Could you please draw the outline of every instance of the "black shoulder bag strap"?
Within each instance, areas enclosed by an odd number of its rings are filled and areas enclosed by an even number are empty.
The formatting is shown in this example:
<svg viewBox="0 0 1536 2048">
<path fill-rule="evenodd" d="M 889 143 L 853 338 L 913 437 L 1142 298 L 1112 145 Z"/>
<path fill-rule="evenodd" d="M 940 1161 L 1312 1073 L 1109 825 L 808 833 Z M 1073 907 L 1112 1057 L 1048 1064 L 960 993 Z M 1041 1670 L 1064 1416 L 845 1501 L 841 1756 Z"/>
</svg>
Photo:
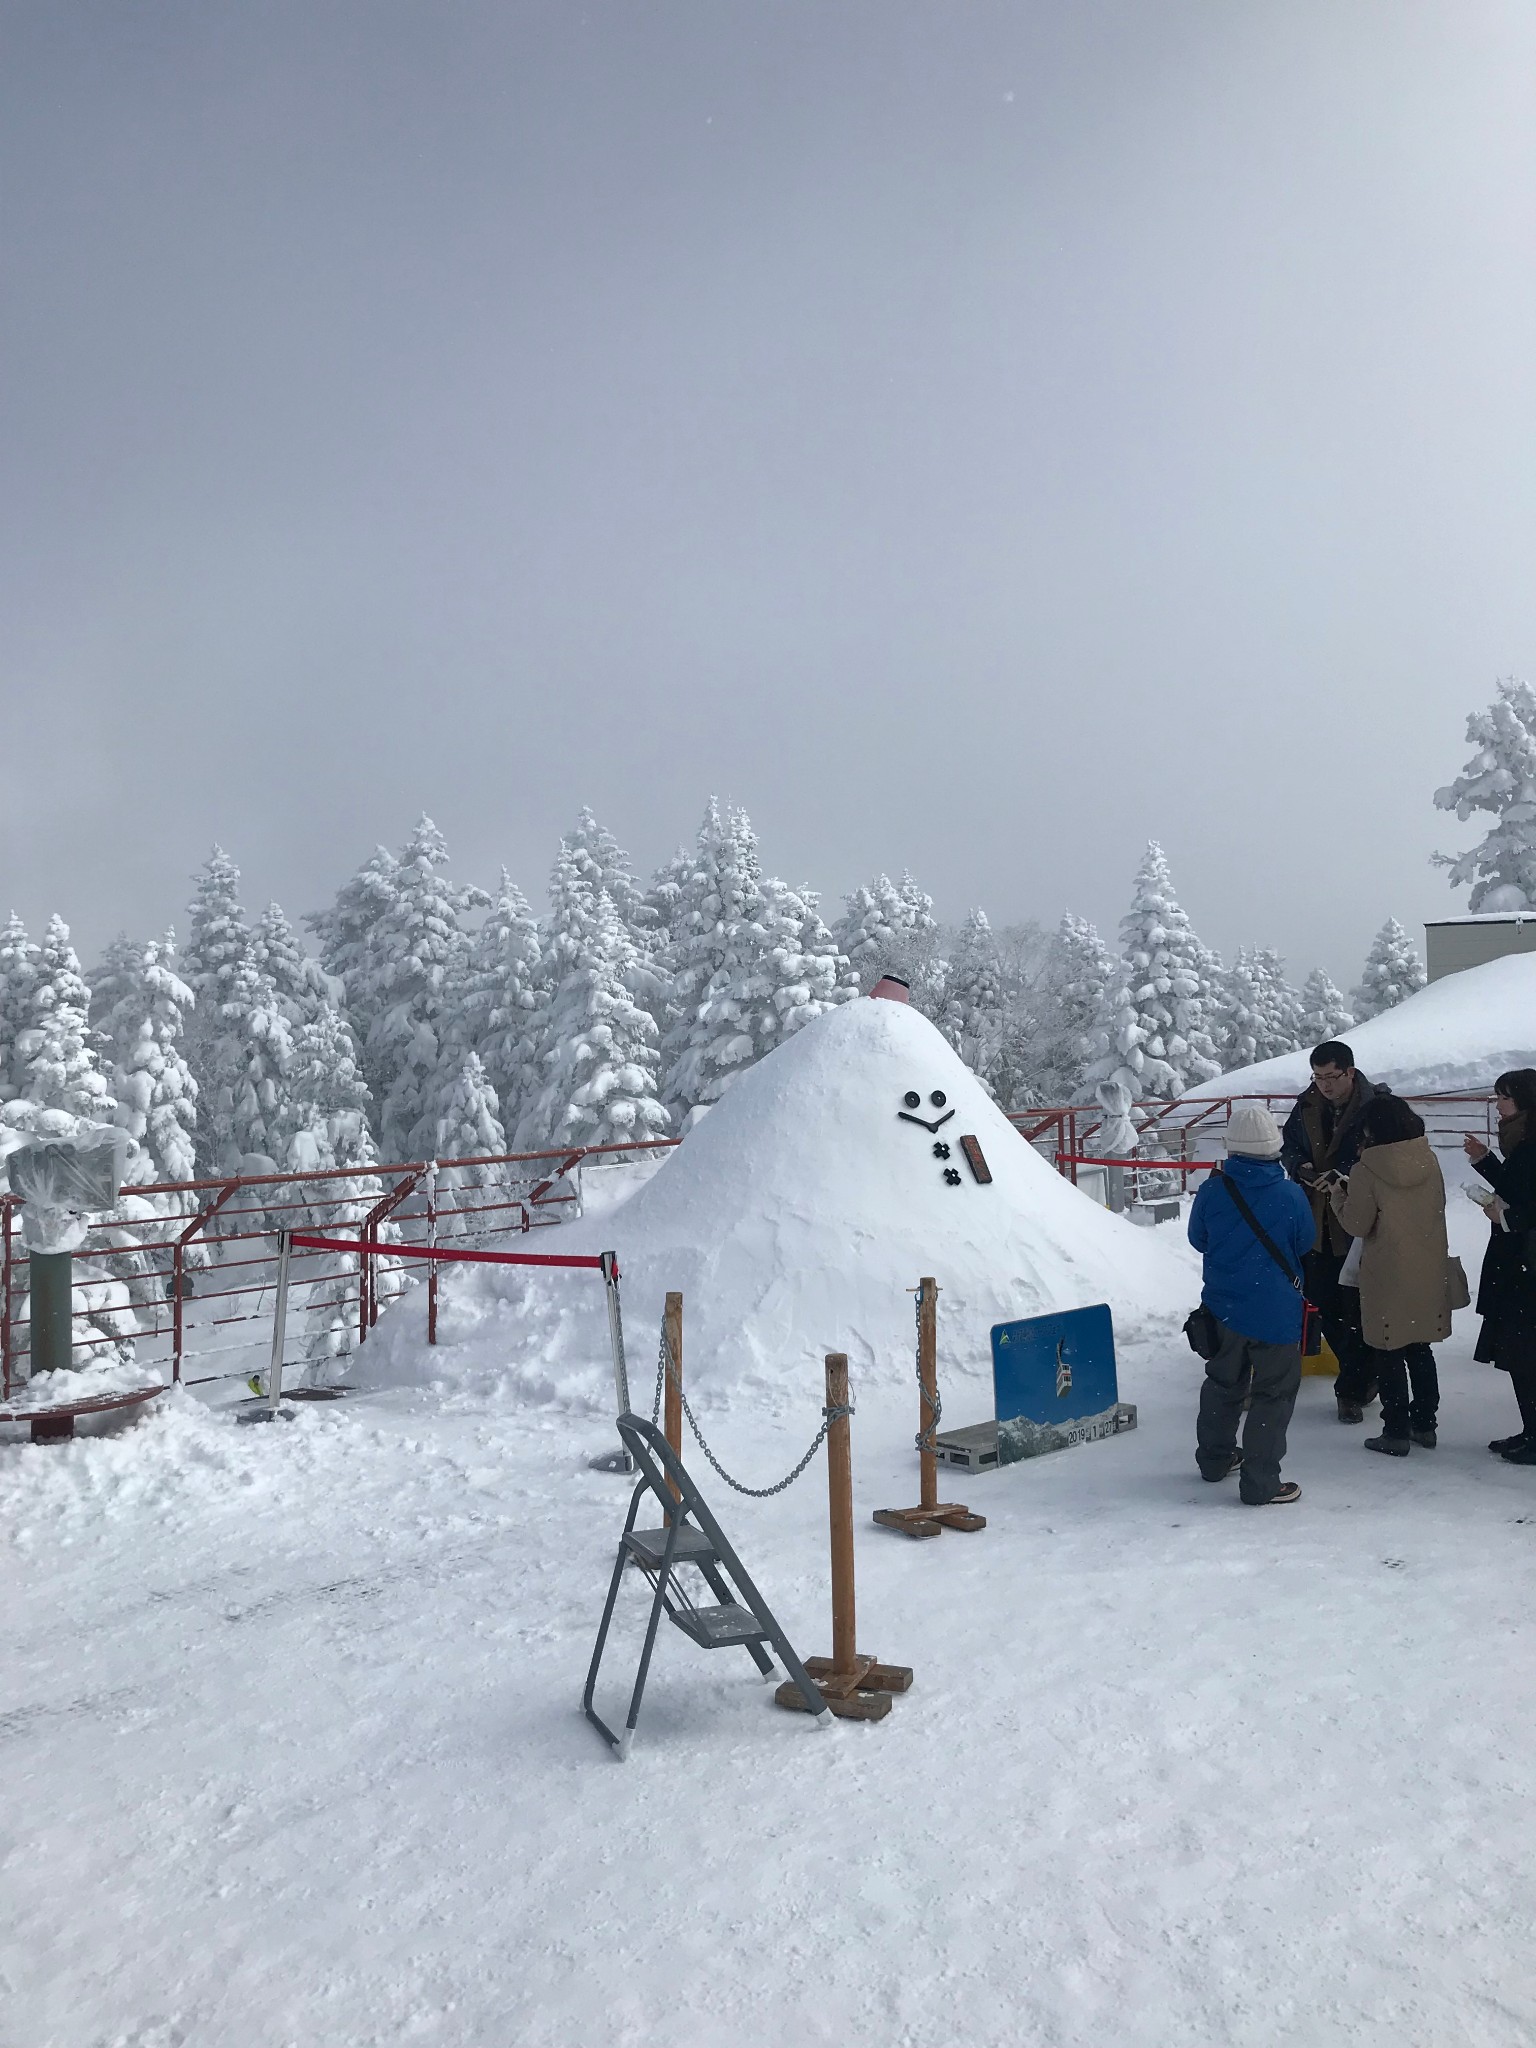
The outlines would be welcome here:
<svg viewBox="0 0 1536 2048">
<path fill-rule="evenodd" d="M 1229 1175 L 1222 1173 L 1219 1177 L 1248 1225 L 1263 1247 L 1297 1292 L 1302 1292 L 1303 1283 L 1260 1223 L 1248 1202 Z"/>
</svg>

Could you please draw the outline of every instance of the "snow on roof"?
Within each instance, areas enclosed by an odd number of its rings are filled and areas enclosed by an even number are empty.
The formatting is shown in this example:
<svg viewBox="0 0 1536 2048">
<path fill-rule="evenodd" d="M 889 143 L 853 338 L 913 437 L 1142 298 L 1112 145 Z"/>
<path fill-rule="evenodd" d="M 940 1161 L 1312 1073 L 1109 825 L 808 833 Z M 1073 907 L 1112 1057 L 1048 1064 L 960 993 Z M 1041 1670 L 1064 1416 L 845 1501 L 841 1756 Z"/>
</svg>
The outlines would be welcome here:
<svg viewBox="0 0 1536 2048">
<path fill-rule="evenodd" d="M 1362 1072 L 1402 1093 L 1486 1092 L 1502 1070 L 1536 1065 L 1536 954 L 1511 955 L 1445 976 L 1412 995 L 1396 1007 L 1342 1033 Z M 1247 1093 L 1298 1092 L 1309 1080 L 1309 1047 L 1222 1075 L 1190 1092 L 1186 1099 Z"/>
<path fill-rule="evenodd" d="M 616 1248 L 620 1258 L 632 1399 L 648 1414 L 663 1292 L 683 1291 L 685 1385 L 710 1394 L 745 1388 L 795 1394 L 797 1407 L 820 1387 L 824 1352 L 847 1351 L 857 1377 L 899 1381 L 914 1372 L 913 1286 L 927 1273 L 939 1280 L 940 1373 L 990 1373 L 990 1326 L 1022 1316 L 1108 1300 L 1122 1323 L 1183 1315 L 1198 1292 L 1197 1266 L 1175 1225 L 1154 1231 L 1113 1216 L 1065 1180 L 1020 1137 L 936 1028 L 913 1008 L 861 999 L 825 1013 L 740 1077 L 652 1178 L 603 1218 L 539 1234 L 538 1250 Z M 402 1323 L 384 1358 L 371 1340 L 361 1361 L 371 1376 L 424 1378 L 482 1364 L 520 1394 L 612 1405 L 601 1291 L 591 1276 L 480 1269 L 451 1279 L 440 1339 L 463 1346 L 459 1359 L 424 1351 L 418 1316 Z M 993 1179 L 979 1185 L 958 1140 L 976 1138 Z"/>
</svg>

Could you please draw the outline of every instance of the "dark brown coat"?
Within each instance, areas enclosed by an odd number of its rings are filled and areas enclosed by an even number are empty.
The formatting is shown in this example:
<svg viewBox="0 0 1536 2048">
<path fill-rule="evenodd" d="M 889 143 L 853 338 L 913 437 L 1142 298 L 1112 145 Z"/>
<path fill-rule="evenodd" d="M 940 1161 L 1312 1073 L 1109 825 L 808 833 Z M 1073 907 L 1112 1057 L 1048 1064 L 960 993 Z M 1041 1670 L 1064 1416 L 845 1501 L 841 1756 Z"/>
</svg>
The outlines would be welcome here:
<svg viewBox="0 0 1536 2048">
<path fill-rule="evenodd" d="M 1316 1230 L 1314 1251 L 1329 1251 L 1339 1259 L 1349 1251 L 1350 1236 L 1331 1207 L 1325 1191 L 1310 1183 L 1298 1169 L 1305 1164 L 1321 1172 L 1331 1168 L 1349 1174 L 1358 1153 L 1361 1138 L 1360 1121 L 1368 1101 L 1390 1092 L 1385 1085 L 1373 1083 L 1359 1070 L 1349 1100 L 1336 1108 L 1326 1101 L 1314 1082 L 1300 1095 L 1285 1124 L 1282 1158 L 1288 1172 L 1305 1186 L 1313 1207 Z"/>
</svg>

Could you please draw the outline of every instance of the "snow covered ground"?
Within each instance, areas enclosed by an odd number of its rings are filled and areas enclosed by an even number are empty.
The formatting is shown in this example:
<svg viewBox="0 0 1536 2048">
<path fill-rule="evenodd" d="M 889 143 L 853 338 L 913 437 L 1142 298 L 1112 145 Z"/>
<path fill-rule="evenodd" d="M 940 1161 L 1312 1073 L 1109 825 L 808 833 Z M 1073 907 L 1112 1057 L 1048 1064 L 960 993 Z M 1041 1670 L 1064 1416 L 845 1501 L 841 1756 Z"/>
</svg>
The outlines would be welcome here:
<svg viewBox="0 0 1536 2048">
<path fill-rule="evenodd" d="M 858 2043 L 1127 2044 L 1529 2043 L 1536 2028 L 1536 1870 L 1528 1853 L 1536 1679 L 1528 1634 L 1536 1581 L 1536 1474 L 1490 1460 L 1483 1443 L 1514 1424 L 1506 1384 L 1470 1361 L 1472 1316 L 1443 1349 L 1443 1446 L 1400 1463 L 1372 1457 L 1333 1418 L 1329 1383 L 1304 1381 L 1287 1469 L 1306 1489 L 1295 1509 L 1251 1512 L 1192 1470 L 1197 1363 L 1170 1331 L 1144 1327 L 1123 1341 L 1122 1392 L 1141 1406 L 1138 1432 L 953 1487 L 990 1517 L 986 1532 L 916 1545 L 868 1526 L 869 1510 L 915 1499 L 910 1386 L 869 1380 L 854 1427 L 862 1646 L 917 1673 L 884 1725 L 819 1728 L 775 1709 L 743 1652 L 706 1655 L 664 1630 L 633 1758 L 620 1767 L 579 1715 L 580 1692 L 627 1488 L 584 1467 L 601 1427 L 473 1377 L 459 1388 L 399 1387 L 255 1431 L 177 1395 L 134 1422 L 58 1448 L 0 1447 L 6 1621 L 4 1854 L 0 1866 L 0 2038 L 17 2048 L 269 2048 L 290 2044 Z M 829 1648 L 823 1462 L 784 1497 L 757 1504 L 711 1489 L 719 1514 L 804 1653 Z M 815 1415 L 734 1404 L 714 1418 L 720 1452 L 750 1479 L 788 1467 Z M 1453 1202 L 1456 1235 L 1475 1262 L 1481 1223 Z M 967 1421 L 979 1382 L 952 1389 L 951 1420 Z M 634 1628 L 613 1651 L 614 1699 Z"/>
</svg>

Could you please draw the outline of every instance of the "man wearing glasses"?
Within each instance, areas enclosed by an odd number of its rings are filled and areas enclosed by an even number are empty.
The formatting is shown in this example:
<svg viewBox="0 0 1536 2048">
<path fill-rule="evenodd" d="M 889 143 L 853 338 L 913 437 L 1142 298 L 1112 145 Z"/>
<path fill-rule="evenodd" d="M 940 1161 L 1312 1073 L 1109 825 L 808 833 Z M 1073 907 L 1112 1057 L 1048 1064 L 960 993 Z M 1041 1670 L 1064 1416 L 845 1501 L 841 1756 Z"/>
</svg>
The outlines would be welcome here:
<svg viewBox="0 0 1536 2048">
<path fill-rule="evenodd" d="M 1339 1041 L 1325 1041 L 1311 1052 L 1311 1084 L 1298 1099 L 1284 1126 L 1282 1161 L 1288 1173 L 1305 1189 L 1312 1203 L 1315 1227 L 1314 1249 L 1304 1259 L 1305 1296 L 1318 1311 L 1324 1335 L 1340 1365 L 1335 1390 L 1339 1422 L 1362 1423 L 1365 1405 L 1375 1398 L 1376 1387 L 1370 1352 L 1362 1334 L 1358 1289 L 1339 1286 L 1339 1275 L 1353 1240 L 1340 1226 L 1328 1199 L 1328 1188 L 1347 1179 L 1358 1158 L 1361 1140 L 1361 1115 L 1368 1101 L 1391 1090 L 1371 1082 L 1355 1068 L 1352 1048 Z"/>
</svg>

